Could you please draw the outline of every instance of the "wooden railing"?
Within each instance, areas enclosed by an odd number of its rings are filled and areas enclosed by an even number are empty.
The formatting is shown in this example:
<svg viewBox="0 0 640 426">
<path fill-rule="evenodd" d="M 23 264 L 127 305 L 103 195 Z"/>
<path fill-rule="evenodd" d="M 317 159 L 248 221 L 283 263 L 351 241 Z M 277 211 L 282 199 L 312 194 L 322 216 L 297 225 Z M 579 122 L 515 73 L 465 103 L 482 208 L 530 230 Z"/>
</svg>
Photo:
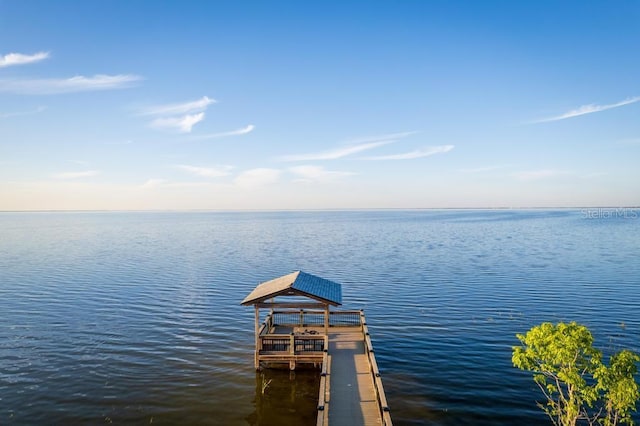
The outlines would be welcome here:
<svg viewBox="0 0 640 426">
<path fill-rule="evenodd" d="M 281 326 L 291 326 L 306 327 L 317 326 L 321 327 L 324 326 L 324 311 L 312 310 L 302 310 L 296 311 L 275 311 L 267 316 L 264 323 L 271 327 L 278 325 Z M 329 327 L 352 326 L 360 326 L 360 311 L 329 311 Z"/>
<path fill-rule="evenodd" d="M 328 375 L 329 365 L 328 350 L 325 350 L 323 355 L 322 368 L 320 378 L 319 394 L 317 410 L 317 419 L 316 426 L 325 426 L 325 418 L 327 415 L 327 411 L 325 410 L 326 402 L 326 393 L 328 381 L 329 380 Z"/>
<path fill-rule="evenodd" d="M 289 336 L 283 335 L 264 335 L 260 337 L 260 350 L 268 351 L 289 352 L 291 347 L 291 340 Z"/>
<path fill-rule="evenodd" d="M 364 314 L 361 310 L 360 317 L 366 352 L 369 360 L 370 372 L 372 376 L 377 399 L 383 426 L 392 426 L 392 422 L 390 414 L 390 411 L 383 386 L 380 372 L 375 357 L 374 351 Z"/>
<path fill-rule="evenodd" d="M 300 311 L 303 313 L 293 312 L 275 312 L 267 316 L 259 329 L 259 345 L 257 349 L 260 352 L 282 352 L 292 355 L 304 353 L 323 352 L 328 346 L 328 337 L 323 334 L 297 334 L 291 333 L 287 334 L 273 333 L 275 326 L 302 326 L 310 326 L 303 321 L 308 319 L 306 311 Z M 300 322 L 281 322 L 283 319 L 291 321 L 291 314 L 295 315 Z"/>
<path fill-rule="evenodd" d="M 262 352 L 285 352 L 293 355 L 298 354 L 316 352 L 314 353 L 323 352 L 328 346 L 328 336 L 322 335 L 305 335 L 291 334 L 287 335 L 279 334 L 264 334 L 260 336 L 260 346 L 258 349 Z"/>
<path fill-rule="evenodd" d="M 352 311 L 330 311 L 330 319 L 329 321 L 330 327 L 338 327 L 345 326 L 349 327 L 356 326 L 361 326 L 361 321 L 360 316 L 363 311 L 354 310 Z"/>
</svg>

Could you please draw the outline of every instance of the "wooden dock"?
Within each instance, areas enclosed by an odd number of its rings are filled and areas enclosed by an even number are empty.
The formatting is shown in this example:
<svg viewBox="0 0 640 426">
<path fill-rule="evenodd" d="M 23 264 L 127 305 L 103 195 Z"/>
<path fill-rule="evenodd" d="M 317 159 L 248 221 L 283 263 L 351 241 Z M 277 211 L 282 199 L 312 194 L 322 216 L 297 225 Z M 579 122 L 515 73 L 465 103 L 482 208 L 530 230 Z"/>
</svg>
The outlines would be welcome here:
<svg viewBox="0 0 640 426">
<path fill-rule="evenodd" d="M 332 328 L 329 332 L 329 344 L 326 358 L 322 367 L 318 409 L 317 426 L 367 426 L 372 425 L 391 426 L 392 422 L 381 379 L 363 312 L 361 311 L 361 324 L 357 326 L 347 326 Z"/>
<path fill-rule="evenodd" d="M 324 325 L 312 325 L 319 322 L 323 312 L 303 311 L 298 312 L 284 311 L 275 311 L 269 314 L 260 328 L 260 348 L 256 356 L 259 361 L 260 368 L 281 366 L 287 368 L 304 365 L 320 366 L 321 377 L 318 398 L 318 413 L 316 426 L 391 426 L 392 422 L 381 378 L 363 311 L 330 311 L 329 334 L 323 335 Z"/>
<path fill-rule="evenodd" d="M 392 421 L 365 316 L 363 311 L 331 311 L 328 305 L 341 305 L 341 290 L 339 284 L 299 271 L 259 284 L 241 303 L 246 306 L 253 305 L 255 309 L 255 346 L 254 363 L 256 369 L 284 367 L 293 370 L 302 365 L 309 365 L 320 368 L 320 383 L 318 397 L 316 426 L 392 426 Z M 280 296 L 294 298 L 295 302 L 278 302 L 274 299 Z M 261 324 L 260 308 L 269 310 Z"/>
</svg>

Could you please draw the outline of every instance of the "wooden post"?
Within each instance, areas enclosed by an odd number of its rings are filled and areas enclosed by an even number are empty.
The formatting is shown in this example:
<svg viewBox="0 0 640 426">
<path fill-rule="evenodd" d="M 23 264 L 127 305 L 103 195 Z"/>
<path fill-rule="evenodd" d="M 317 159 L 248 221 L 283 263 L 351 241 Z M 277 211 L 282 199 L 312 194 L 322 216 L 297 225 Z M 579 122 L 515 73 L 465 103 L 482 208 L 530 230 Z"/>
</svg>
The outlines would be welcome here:
<svg viewBox="0 0 640 426">
<path fill-rule="evenodd" d="M 290 359 L 289 364 L 290 371 L 291 370 L 295 370 L 296 363 L 295 360 L 295 334 L 292 332 L 290 335 L 290 355 L 291 355 L 293 359 Z"/>
<path fill-rule="evenodd" d="M 328 335 L 329 327 L 329 305 L 327 304 L 325 305 L 324 324 L 324 329 L 325 335 Z"/>
<path fill-rule="evenodd" d="M 291 331 L 290 338 L 290 343 L 289 352 L 291 355 L 295 355 L 295 334 L 292 332 Z"/>
<path fill-rule="evenodd" d="M 259 309 L 258 305 L 254 305 L 255 307 L 255 341 L 254 362 L 254 366 L 256 370 L 259 370 L 259 352 L 260 348 L 259 325 Z"/>
</svg>

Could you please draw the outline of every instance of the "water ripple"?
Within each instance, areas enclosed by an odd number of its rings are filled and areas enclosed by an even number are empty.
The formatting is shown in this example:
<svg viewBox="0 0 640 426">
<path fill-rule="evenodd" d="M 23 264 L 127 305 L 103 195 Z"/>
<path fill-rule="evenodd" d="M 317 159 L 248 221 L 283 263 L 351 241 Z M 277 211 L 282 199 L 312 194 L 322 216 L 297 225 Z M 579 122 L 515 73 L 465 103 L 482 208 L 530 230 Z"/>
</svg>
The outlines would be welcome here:
<svg viewBox="0 0 640 426">
<path fill-rule="evenodd" d="M 582 321 L 593 330 L 597 345 L 608 354 L 626 347 L 640 352 L 640 307 L 639 275 L 640 228 L 634 220 L 585 220 L 578 211 L 464 211 L 232 213 L 0 213 L 0 412 L 0 423 L 31 424 L 158 423 L 256 425 L 265 417 L 284 424 L 314 423 L 316 378 L 300 372 L 295 382 L 273 372 L 273 397 L 259 393 L 263 378 L 253 372 L 253 311 L 238 304 L 256 283 L 300 269 L 343 283 L 344 309 L 365 309 L 396 425 L 447 425 L 548 424 L 534 404 L 538 396 L 530 376 L 510 366 L 511 346 L 518 343 L 514 335 L 542 321 Z"/>
</svg>

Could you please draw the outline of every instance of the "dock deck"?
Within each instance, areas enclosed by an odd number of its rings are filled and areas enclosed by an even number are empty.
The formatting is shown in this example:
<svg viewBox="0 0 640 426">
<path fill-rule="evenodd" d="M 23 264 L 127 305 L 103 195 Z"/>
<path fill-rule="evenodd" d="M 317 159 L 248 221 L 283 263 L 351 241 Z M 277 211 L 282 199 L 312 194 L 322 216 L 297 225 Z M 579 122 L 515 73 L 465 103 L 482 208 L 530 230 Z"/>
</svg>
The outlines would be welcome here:
<svg viewBox="0 0 640 426">
<path fill-rule="evenodd" d="M 327 375 L 329 379 L 325 392 L 325 410 L 328 415 L 322 416 L 322 426 L 336 426 L 383 425 L 381 413 L 376 395 L 376 391 L 373 377 L 370 371 L 369 359 L 365 347 L 362 331 L 360 327 L 347 327 L 329 333 L 328 368 Z"/>
</svg>

